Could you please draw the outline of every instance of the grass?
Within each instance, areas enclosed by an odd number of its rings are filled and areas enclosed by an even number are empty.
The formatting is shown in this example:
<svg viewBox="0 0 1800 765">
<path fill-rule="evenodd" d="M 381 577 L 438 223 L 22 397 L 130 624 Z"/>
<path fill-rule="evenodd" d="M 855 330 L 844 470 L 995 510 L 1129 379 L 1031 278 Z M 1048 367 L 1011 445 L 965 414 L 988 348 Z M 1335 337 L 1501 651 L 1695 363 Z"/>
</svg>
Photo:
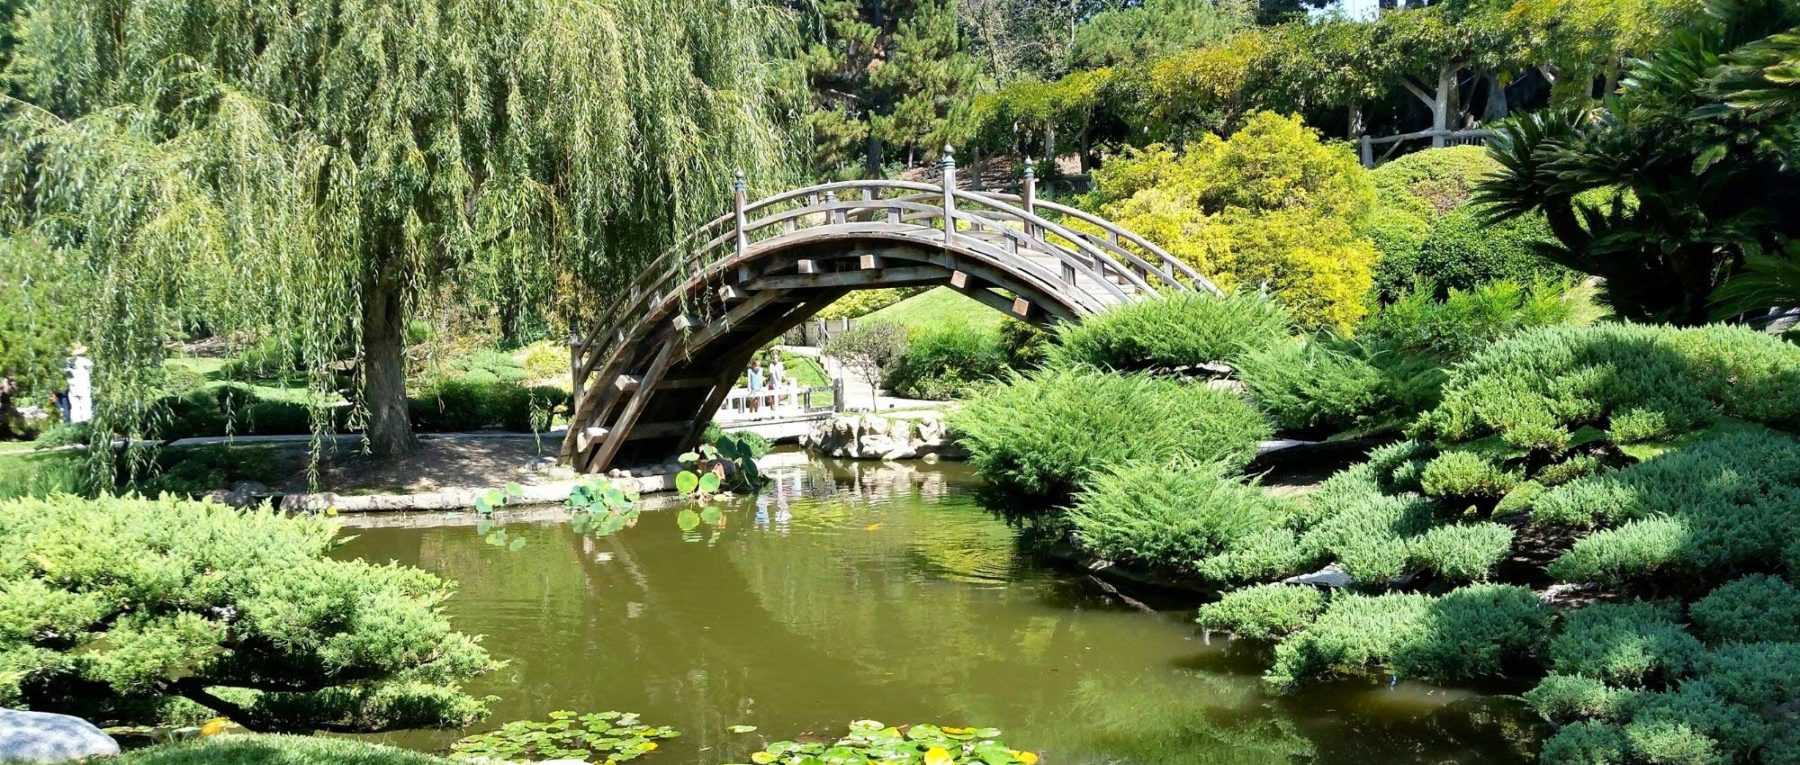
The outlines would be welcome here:
<svg viewBox="0 0 1800 765">
<path fill-rule="evenodd" d="M 449 760 L 396 748 L 343 739 L 278 735 L 233 735 L 157 746 L 125 753 L 114 761 L 117 765 L 315 765 L 321 763 L 336 765 L 448 765 Z"/>
<path fill-rule="evenodd" d="M 867 315 L 862 320 L 894 323 L 905 327 L 910 331 L 920 331 L 931 328 L 939 328 L 949 323 L 963 323 L 974 328 L 997 331 L 1006 316 L 948 287 L 937 287 Z"/>
</svg>

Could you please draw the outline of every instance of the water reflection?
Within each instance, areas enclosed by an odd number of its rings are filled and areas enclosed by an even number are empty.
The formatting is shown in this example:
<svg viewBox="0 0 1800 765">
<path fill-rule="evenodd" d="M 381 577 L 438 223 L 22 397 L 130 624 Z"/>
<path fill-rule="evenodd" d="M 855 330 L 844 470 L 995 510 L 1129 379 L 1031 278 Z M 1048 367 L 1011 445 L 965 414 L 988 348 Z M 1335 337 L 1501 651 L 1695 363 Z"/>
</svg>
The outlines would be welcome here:
<svg viewBox="0 0 1800 765">
<path fill-rule="evenodd" d="M 1263 658 L 1250 646 L 1205 639 L 1192 628 L 1186 603 L 1149 613 L 1126 604 L 1078 572 L 1055 571 L 1020 552 L 1013 530 L 976 506 L 970 492 L 975 483 L 961 466 L 813 465 L 777 474 L 769 491 L 733 506 L 722 526 L 681 533 L 668 513 L 647 513 L 638 527 L 605 539 L 585 538 L 554 522 L 508 524 L 509 533 L 529 539 L 523 552 L 500 551 L 462 527 L 363 529 L 345 554 L 421 565 L 458 581 L 462 591 L 446 606 L 461 629 L 486 635 L 489 650 L 511 663 L 474 690 L 500 696 L 493 723 L 561 710 L 639 710 L 649 722 L 673 724 L 687 734 L 653 756 L 656 763 L 722 763 L 742 760 L 763 736 L 834 735 L 853 718 L 995 725 L 1016 745 L 1042 750 L 1048 763 L 1501 762 L 1526 760 L 1527 719 L 1490 698 L 1409 685 L 1341 686 L 1285 697 L 1267 695 L 1256 679 Z M 396 734 L 395 741 L 423 748 L 443 747 L 456 733 Z M 737 722 L 761 727 L 749 737 L 723 732 Z"/>
</svg>

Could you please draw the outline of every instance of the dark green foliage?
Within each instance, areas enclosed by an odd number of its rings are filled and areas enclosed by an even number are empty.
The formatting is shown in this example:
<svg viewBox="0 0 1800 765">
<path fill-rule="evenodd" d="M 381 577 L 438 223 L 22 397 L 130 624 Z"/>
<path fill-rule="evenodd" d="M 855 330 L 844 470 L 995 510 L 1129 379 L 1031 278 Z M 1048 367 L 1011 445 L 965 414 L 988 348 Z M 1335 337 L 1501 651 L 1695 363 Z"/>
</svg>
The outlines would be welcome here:
<svg viewBox="0 0 1800 765">
<path fill-rule="evenodd" d="M 1219 463 L 1227 472 L 1245 466 L 1270 428 L 1259 413 L 1240 398 L 1228 392 L 1140 375 L 1118 375 L 1062 368 L 1013 378 L 1005 383 L 987 387 L 951 416 L 950 423 L 970 452 L 971 465 L 995 487 L 1007 493 L 1056 499 L 1068 496 L 1094 470 L 1135 460 L 1160 463 L 1184 456 L 1199 462 Z"/>
<path fill-rule="evenodd" d="M 1272 640 L 1287 636 L 1311 623 L 1326 606 L 1326 594 L 1316 587 L 1299 585 L 1265 584 L 1227 592 L 1218 601 L 1200 607 L 1196 622 L 1206 629 L 1228 631 L 1239 637 L 1258 640 Z"/>
<path fill-rule="evenodd" d="M 234 735 L 186 741 L 126 752 L 116 760 L 118 765 L 355 765 L 448 765 L 448 760 L 402 749 L 338 738 L 278 735 Z"/>
<path fill-rule="evenodd" d="M 1058 328 L 1058 343 L 1049 349 L 1049 362 L 1060 366 L 1085 365 L 1103 369 L 1132 370 L 1189 367 L 1202 364 L 1233 361 L 1242 353 L 1275 343 L 1286 337 L 1293 322 L 1285 310 L 1270 300 L 1253 294 L 1235 294 L 1223 297 L 1192 293 L 1171 293 L 1151 299 L 1133 302 Z"/>
<path fill-rule="evenodd" d="M 905 351 L 884 370 L 884 386 L 898 396 L 917 399 L 946 400 L 964 396 L 978 384 L 1001 378 L 1009 368 L 1008 359 L 995 332 L 960 323 L 951 323 L 942 326 L 908 334 Z"/>
<path fill-rule="evenodd" d="M 1305 532 L 1300 539 L 1300 546 L 1307 557 L 1328 557 L 1339 562 L 1360 586 L 1378 588 L 1406 573 L 1411 557 L 1408 538 L 1426 531 L 1433 525 L 1434 508 L 1430 503 L 1417 497 L 1389 496 L 1377 493 L 1343 501 L 1328 510 L 1329 514 Z"/>
<path fill-rule="evenodd" d="M 1552 673 L 1544 678 L 1537 686 L 1525 694 L 1525 698 L 1538 712 L 1554 722 L 1565 723 L 1588 719 L 1611 719 L 1621 714 L 1621 708 L 1631 697 L 1630 693 L 1608 685 L 1600 680 L 1589 676 Z"/>
<path fill-rule="evenodd" d="M 1415 278 L 1411 286 L 1432 290 L 1441 295 L 1451 289 L 1468 290 L 1494 281 L 1509 281 L 1520 284 L 1570 280 L 1569 272 L 1538 254 L 1542 244 L 1551 239 L 1550 230 L 1541 216 L 1525 216 L 1494 223 L 1486 219 L 1484 211 L 1476 207 L 1465 207 L 1449 213 L 1435 222 L 1419 248 L 1419 253 L 1413 265 Z"/>
<path fill-rule="evenodd" d="M 1323 342 L 1297 338 L 1245 351 L 1235 359 L 1239 376 L 1257 404 L 1285 433 L 1330 434 L 1362 423 L 1386 403 L 1383 376 L 1378 368 L 1356 354 L 1331 348 Z"/>
<path fill-rule="evenodd" d="M 1019 320 L 1008 319 L 1000 324 L 1000 346 L 1005 357 L 1007 366 L 1013 369 L 1023 371 L 1037 369 L 1046 361 L 1052 341 L 1052 335 L 1031 324 Z"/>
<path fill-rule="evenodd" d="M 1542 282 L 1525 284 L 1511 281 L 1494 281 L 1469 289 L 1452 289 L 1441 300 L 1429 291 L 1407 290 L 1364 320 L 1358 330 L 1360 339 L 1385 350 L 1424 355 L 1447 362 L 1458 361 L 1490 345 L 1495 340 L 1528 329 L 1565 323 L 1572 314 L 1559 284 Z"/>
<path fill-rule="evenodd" d="M 1618 728 L 1598 722 L 1578 722 L 1563 728 L 1544 743 L 1540 760 L 1547 765 L 1626 765 L 1631 761 L 1627 754 L 1627 748 L 1624 736 Z"/>
<path fill-rule="evenodd" d="M 1800 535 L 1800 442 L 1773 432 L 1743 431 L 1707 438 L 1636 466 L 1581 479 L 1549 491 L 1533 504 L 1533 522 L 1573 527 L 1602 526 L 1601 530 L 1582 538 L 1550 566 L 1550 574 L 1566 581 L 1623 582 L 1676 574 L 1692 585 L 1696 579 L 1717 581 L 1732 574 L 1768 568 Z"/>
<path fill-rule="evenodd" d="M 1606 430 L 1620 413 L 1641 424 L 1653 412 L 1667 436 L 1700 428 L 1723 415 L 1786 428 L 1800 423 L 1800 397 L 1791 394 L 1800 387 L 1800 348 L 1747 329 L 1715 326 L 1691 329 L 1627 325 L 1537 328 L 1493 344 L 1454 369 L 1444 387 L 1442 403 L 1419 419 L 1417 431 L 1458 442 L 1496 433 L 1519 448 L 1561 449 L 1573 443 L 1575 431 L 1585 425 Z M 1640 430 L 1630 434 L 1640 439 L 1648 435 Z"/>
<path fill-rule="evenodd" d="M 9 378 L 20 387 L 20 394 L 46 395 L 63 384 L 62 367 L 73 344 L 82 338 L 83 301 L 86 296 L 83 268 L 75 252 L 51 247 L 31 236 L 8 236 L 0 232 L 0 378 Z M 6 437 L 6 418 L 10 416 L 11 395 L 0 394 L 0 437 Z M 0 37 L 10 36 L 10 24 Z"/>
<path fill-rule="evenodd" d="M 1800 7 L 1783 0 L 1736 0 L 1707 4 L 1708 15 L 1630 65 L 1617 91 L 1598 109 L 1563 108 L 1522 116 L 1500 130 L 1489 146 L 1504 172 L 1480 186 L 1477 196 L 1501 216 L 1546 215 L 1557 241 L 1546 253 L 1574 270 L 1603 277 L 1602 296 L 1619 316 L 1635 321 L 1662 320 L 1687 325 L 1708 321 L 1712 292 L 1737 272 L 1746 255 L 1777 252 L 1797 234 L 1794 124 L 1800 105 L 1787 74 L 1796 59 L 1790 30 L 1800 21 Z M 1595 193 L 1608 197 L 1597 204 L 1584 197 Z"/>
<path fill-rule="evenodd" d="M 1498 564 L 1512 549 L 1514 534 L 1510 528 L 1493 523 L 1441 526 L 1430 530 L 1410 541 L 1410 554 L 1416 565 L 1446 580 L 1459 582 L 1478 581 L 1488 579 Z"/>
<path fill-rule="evenodd" d="M 1554 487 L 1595 474 L 1604 469 L 1604 464 L 1598 456 L 1591 454 L 1575 454 L 1560 462 L 1553 463 L 1542 467 L 1531 479 L 1544 487 Z"/>
<path fill-rule="evenodd" d="M 1418 271 L 1421 248 L 1432 230 L 1429 218 L 1406 208 L 1383 203 L 1374 208 L 1362 224 L 1361 233 L 1373 243 L 1380 255 L 1373 270 L 1374 298 L 1383 301 L 1392 300 L 1413 290 L 1433 291 L 1433 287 Z"/>
<path fill-rule="evenodd" d="M 1371 171 L 1370 175 L 1383 202 L 1434 219 L 1464 207 L 1471 201 L 1478 183 L 1500 170 L 1500 166 L 1480 146 L 1459 146 L 1455 147 L 1428 149 L 1404 155 L 1382 164 Z"/>
<path fill-rule="evenodd" d="M 485 704 L 458 691 L 462 682 L 493 667 L 475 639 L 452 630 L 439 609 L 449 585 L 419 569 L 329 559 L 336 531 L 324 522 L 179 500 L 58 498 L 0 503 L 0 530 L 15 552 L 0 563 L 0 704 L 74 713 L 99 721 L 137 722 L 169 699 L 183 697 L 254 727 L 310 729 L 315 726 L 374 728 L 465 724 L 483 713 Z"/>
<path fill-rule="evenodd" d="M 1697 633 L 1711 643 L 1800 640 L 1800 590 L 1780 579 L 1764 575 L 1753 575 L 1726 584 L 1690 606 L 1690 614 Z"/>
<path fill-rule="evenodd" d="M 1421 489 L 1427 496 L 1454 501 L 1497 500 L 1518 485 L 1523 478 L 1520 474 L 1497 464 L 1487 456 L 1470 451 L 1452 450 L 1439 455 L 1425 465 L 1420 477 Z"/>
<path fill-rule="evenodd" d="M 408 400 L 412 421 L 421 432 L 459 432 L 493 428 L 516 432 L 544 431 L 548 429 L 548 418 L 553 410 L 567 411 L 571 404 L 570 394 L 558 388 L 547 386 L 524 387 L 510 382 L 485 383 L 464 378 L 440 381 Z"/>
<path fill-rule="evenodd" d="M 1673 679 L 1681 676 L 1700 659 L 1704 652 L 1700 642 L 1684 631 L 1678 622 L 1679 609 L 1670 604 L 1631 602 L 1594 604 L 1568 613 L 1556 635 L 1550 642 L 1548 652 L 1551 668 L 1557 673 L 1590 677 L 1611 683 L 1640 684 Z"/>
<path fill-rule="evenodd" d="M 1483 584 L 1464 587 L 1440 596 L 1406 593 L 1371 596 L 1347 594 L 1334 598 L 1320 618 L 1277 645 L 1275 662 L 1264 678 L 1279 687 L 1290 688 L 1309 681 L 1359 675 L 1381 668 L 1407 678 L 1454 682 L 1502 674 L 1508 666 L 1531 658 L 1537 652 L 1550 621 L 1549 611 L 1530 590 L 1519 587 Z"/>
<path fill-rule="evenodd" d="M 156 430 L 160 437 L 169 440 L 196 437 L 234 435 L 291 435 L 311 433 L 312 411 L 306 405 L 291 401 L 263 399 L 254 388 L 236 382 L 190 389 L 164 399 L 161 404 L 169 414 Z M 324 415 L 334 427 L 342 428 L 347 424 L 348 412 L 341 409 L 328 409 Z"/>
<path fill-rule="evenodd" d="M 1134 462 L 1093 472 L 1065 516 L 1072 529 L 1074 542 L 1082 549 L 1101 558 L 1185 573 L 1216 584 L 1264 580 L 1293 572 L 1300 563 L 1293 532 L 1283 525 L 1287 509 L 1258 486 L 1221 474 L 1219 467 L 1178 459 L 1171 463 Z"/>
</svg>

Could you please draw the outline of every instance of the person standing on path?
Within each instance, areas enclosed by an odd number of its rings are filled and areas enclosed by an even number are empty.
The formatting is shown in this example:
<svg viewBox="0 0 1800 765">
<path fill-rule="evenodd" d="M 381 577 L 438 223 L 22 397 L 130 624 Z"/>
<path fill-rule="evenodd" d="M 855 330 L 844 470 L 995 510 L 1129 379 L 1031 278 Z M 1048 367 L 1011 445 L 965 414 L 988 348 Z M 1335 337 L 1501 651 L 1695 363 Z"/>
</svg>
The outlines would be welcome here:
<svg viewBox="0 0 1800 765">
<path fill-rule="evenodd" d="M 72 357 L 68 361 L 64 371 L 68 381 L 68 408 L 65 420 L 71 423 L 82 423 L 90 421 L 93 417 L 92 382 L 93 363 L 86 355 L 87 351 L 86 347 L 78 344 L 71 348 Z"/>
<path fill-rule="evenodd" d="M 775 409 L 779 407 L 782 389 L 789 383 L 784 364 L 780 355 L 775 353 L 772 357 L 768 377 L 770 394 L 769 401 L 771 409 Z"/>
<path fill-rule="evenodd" d="M 761 394 L 765 386 L 765 377 L 760 358 L 753 358 L 748 369 L 748 386 L 749 394 L 748 401 L 749 411 L 753 413 L 759 410 Z"/>
</svg>

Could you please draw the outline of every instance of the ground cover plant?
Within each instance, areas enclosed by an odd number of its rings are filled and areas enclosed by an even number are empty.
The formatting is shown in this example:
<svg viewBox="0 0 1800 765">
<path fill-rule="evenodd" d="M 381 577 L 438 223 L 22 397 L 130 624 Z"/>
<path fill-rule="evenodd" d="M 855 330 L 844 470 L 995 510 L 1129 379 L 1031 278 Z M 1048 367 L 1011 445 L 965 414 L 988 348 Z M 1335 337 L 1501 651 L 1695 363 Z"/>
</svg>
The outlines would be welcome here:
<svg viewBox="0 0 1800 765">
<path fill-rule="evenodd" d="M 450 760 L 394 747 L 360 742 L 346 739 L 287 735 L 229 735 L 198 739 L 128 751 L 113 761 L 121 765 L 303 765 L 326 763 L 333 765 L 449 765 Z"/>
<path fill-rule="evenodd" d="M 1266 494 L 1259 486 L 1237 479 L 1229 466 L 1210 465 L 1183 458 L 1165 462 L 1134 461 L 1097 470 L 1089 479 L 1065 515 L 1077 547 L 1102 558 L 1190 576 L 1215 585 L 1262 580 L 1292 572 L 1302 564 L 1293 531 L 1284 525 L 1288 512 L 1285 503 Z"/>
<path fill-rule="evenodd" d="M 91 501 L 64 496 L 0 503 L 0 528 L 16 553 L 0 563 L 0 704 L 69 713 L 104 723 L 154 723 L 164 719 L 220 714 L 255 730 L 360 730 L 465 724 L 485 714 L 485 702 L 460 691 L 462 682 L 495 666 L 475 638 L 453 630 L 439 609 L 450 585 L 418 569 L 327 558 L 337 543 L 335 529 L 324 521 L 173 499 L 104 498 Z"/>
<path fill-rule="evenodd" d="M 884 372 L 883 385 L 895 395 L 906 398 L 944 400 L 962 397 L 979 384 L 1001 378 L 1009 368 L 1008 359 L 997 330 L 953 323 L 907 333 L 905 350 Z"/>
<path fill-rule="evenodd" d="M 986 388 L 951 415 L 949 422 L 969 451 L 972 466 L 997 489 L 1012 495 L 1057 501 L 1067 498 L 1095 470 L 1136 460 L 1163 462 L 1179 457 L 1220 464 L 1224 470 L 1240 469 L 1254 455 L 1257 444 L 1271 432 L 1262 415 L 1237 395 L 1209 387 L 1140 375 L 1120 375 L 1080 369 L 1056 369 L 1020 376 Z"/>
</svg>

